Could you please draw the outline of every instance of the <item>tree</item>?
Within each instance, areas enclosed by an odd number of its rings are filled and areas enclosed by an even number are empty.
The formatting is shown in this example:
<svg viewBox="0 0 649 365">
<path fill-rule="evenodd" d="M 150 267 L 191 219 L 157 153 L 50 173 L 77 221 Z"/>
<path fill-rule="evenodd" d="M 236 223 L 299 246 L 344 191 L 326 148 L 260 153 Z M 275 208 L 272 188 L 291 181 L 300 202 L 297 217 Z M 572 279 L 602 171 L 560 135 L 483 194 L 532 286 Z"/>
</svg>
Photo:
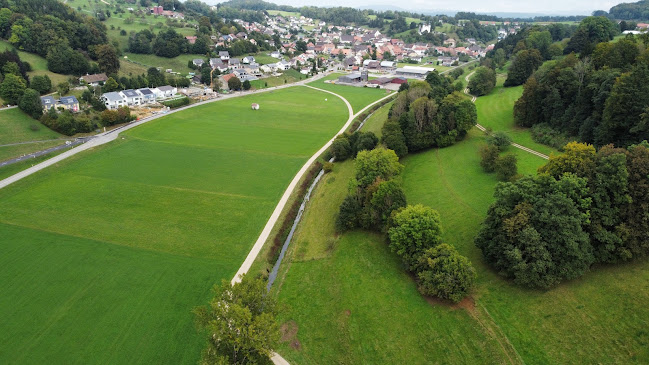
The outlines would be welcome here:
<svg viewBox="0 0 649 365">
<path fill-rule="evenodd" d="M 244 364 L 267 363 L 279 341 L 280 336 L 279 329 L 276 319 L 277 307 L 274 297 L 267 294 L 265 282 L 261 278 L 254 279 L 243 276 L 241 282 L 232 285 L 224 280 L 220 287 L 215 287 L 215 296 L 208 306 L 195 309 L 197 319 L 207 340 L 207 348 L 203 351 L 202 364 Z"/>
<path fill-rule="evenodd" d="M 504 86 L 516 86 L 524 84 L 537 68 L 542 65 L 543 59 L 539 51 L 535 49 L 530 50 L 524 50 L 517 53 L 513 60 L 508 72 L 508 76 Z"/>
<path fill-rule="evenodd" d="M 360 151 L 357 156 L 356 163 L 356 171 L 355 175 L 360 187 L 364 188 L 375 182 L 379 178 L 383 180 L 389 180 L 393 177 L 399 175 L 403 169 L 403 165 L 400 164 L 398 157 L 394 151 L 380 148 L 369 151 Z"/>
<path fill-rule="evenodd" d="M 249 80 L 245 80 L 242 84 L 242 86 L 243 90 L 247 91 L 251 89 L 251 84 Z"/>
<path fill-rule="evenodd" d="M 352 153 L 352 149 L 348 138 L 344 136 L 340 136 L 334 140 L 331 146 L 331 151 L 336 160 L 340 162 L 344 161 L 350 157 Z"/>
<path fill-rule="evenodd" d="M 420 258 L 420 270 L 417 274 L 419 281 L 419 290 L 422 294 L 450 300 L 456 303 L 460 302 L 469 292 L 476 278 L 476 272 L 467 258 L 459 254 L 455 248 L 445 243 L 443 243 L 425 251 Z"/>
<path fill-rule="evenodd" d="M 150 87 L 154 87 L 163 86 L 167 84 L 166 79 L 164 74 L 160 72 L 157 68 L 153 67 L 152 67 L 147 70 L 147 79 L 149 83 Z"/>
<path fill-rule="evenodd" d="M 494 70 L 490 68 L 486 67 L 479 67 L 474 74 L 469 82 L 468 87 L 472 95 L 481 96 L 489 94 L 492 91 L 496 84 L 496 74 Z"/>
<path fill-rule="evenodd" d="M 372 132 L 359 132 L 361 131 L 353 133 L 350 137 L 350 144 L 352 144 L 352 153 L 355 157 L 359 151 L 366 150 L 370 150 L 374 149 L 377 145 L 379 141 L 378 137 Z"/>
<path fill-rule="evenodd" d="M 22 110 L 33 118 L 38 119 L 42 115 L 43 109 L 41 103 L 40 96 L 39 92 L 33 89 L 29 88 L 25 90 L 18 103 L 19 108 Z"/>
<path fill-rule="evenodd" d="M 42 95 L 46 94 L 52 89 L 52 85 L 51 80 L 48 75 L 44 75 L 42 76 L 34 76 L 32 79 L 31 84 L 31 88 L 35 89 L 37 91 Z"/>
<path fill-rule="evenodd" d="M 510 154 L 497 158 L 495 166 L 495 171 L 500 181 L 511 181 L 518 175 L 517 164 L 517 158 L 514 154 Z"/>
<path fill-rule="evenodd" d="M 388 222 L 388 220 L 393 212 L 406 206 L 406 197 L 399 183 L 393 180 L 382 181 L 377 184 L 376 189 L 372 196 L 368 205 L 369 211 L 369 216 L 370 224 L 375 227 L 384 227 Z"/>
<path fill-rule="evenodd" d="M 487 144 L 482 146 L 479 151 L 481 160 L 480 164 L 484 171 L 488 173 L 494 172 L 496 170 L 496 166 L 499 156 L 499 148 L 491 144 Z"/>
<path fill-rule="evenodd" d="M 398 157 L 403 157 L 408 154 L 408 150 L 404 136 L 400 126 L 398 122 L 389 118 L 384 124 L 382 128 L 382 133 L 381 142 L 389 149 L 394 150 Z"/>
<path fill-rule="evenodd" d="M 496 200 L 489 209 L 486 218 L 478 235 L 475 240 L 476 246 L 480 248 L 486 261 L 500 274 L 513 279 L 517 284 L 530 287 L 549 288 L 565 280 L 577 278 L 587 271 L 594 260 L 592 249 L 587 232 L 589 220 L 590 199 L 588 195 L 587 180 L 567 173 L 558 180 L 548 175 L 541 175 L 537 177 L 525 177 L 513 183 L 497 184 L 495 195 Z"/>
<path fill-rule="evenodd" d="M 613 39 L 618 32 L 618 28 L 617 25 L 607 18 L 600 16 L 591 16 L 582 20 L 577 30 L 568 43 L 564 53 L 568 54 L 573 52 L 582 54 L 582 56 L 589 55 L 597 43 L 605 42 Z"/>
<path fill-rule="evenodd" d="M 102 87 L 102 91 L 105 92 L 111 92 L 119 90 L 119 84 L 111 77 L 109 77 Z"/>
<path fill-rule="evenodd" d="M 487 142 L 491 145 L 497 147 L 499 151 L 504 151 L 508 147 L 511 145 L 512 141 L 510 137 L 504 132 L 500 131 L 492 133 L 487 139 Z"/>
<path fill-rule="evenodd" d="M 21 77 L 11 74 L 6 74 L 4 80 L 0 85 L 0 96 L 7 104 L 11 104 L 16 105 L 22 96 L 25 91 L 27 87 L 25 81 Z"/>
<path fill-rule="evenodd" d="M 108 44 L 103 44 L 105 45 L 100 45 L 95 48 L 95 54 L 98 61 L 98 64 L 101 71 L 107 74 L 116 74 L 119 70 L 120 66 L 120 62 L 117 53 L 115 49 L 112 45 Z"/>
<path fill-rule="evenodd" d="M 416 272 L 420 264 L 419 260 L 421 256 L 425 251 L 438 245 L 441 243 L 442 230 L 439 213 L 431 208 L 420 205 L 408 206 L 394 214 L 388 233 L 390 244 L 390 248 L 401 257 L 408 270 Z"/>
<path fill-rule="evenodd" d="M 358 227 L 360 221 L 360 217 L 363 207 L 362 203 L 357 195 L 351 194 L 346 197 L 341 205 L 340 205 L 338 214 L 336 218 L 335 226 L 337 232 L 342 232 Z"/>
<path fill-rule="evenodd" d="M 228 87 L 230 90 L 234 90 L 236 91 L 241 90 L 242 84 L 240 80 L 240 79 L 235 76 L 232 76 L 228 81 Z"/>
<path fill-rule="evenodd" d="M 59 96 L 63 96 L 69 92 L 70 88 L 70 84 L 67 82 L 62 82 L 57 85 L 57 90 L 59 94 Z"/>
<path fill-rule="evenodd" d="M 564 173 L 571 173 L 581 177 L 590 177 L 595 167 L 596 155 L 596 151 L 594 147 L 588 144 L 575 142 L 569 142 L 564 148 L 564 153 L 560 155 L 551 154 L 547 164 L 538 169 L 540 174 L 547 174 L 557 178 L 561 177 Z"/>
</svg>

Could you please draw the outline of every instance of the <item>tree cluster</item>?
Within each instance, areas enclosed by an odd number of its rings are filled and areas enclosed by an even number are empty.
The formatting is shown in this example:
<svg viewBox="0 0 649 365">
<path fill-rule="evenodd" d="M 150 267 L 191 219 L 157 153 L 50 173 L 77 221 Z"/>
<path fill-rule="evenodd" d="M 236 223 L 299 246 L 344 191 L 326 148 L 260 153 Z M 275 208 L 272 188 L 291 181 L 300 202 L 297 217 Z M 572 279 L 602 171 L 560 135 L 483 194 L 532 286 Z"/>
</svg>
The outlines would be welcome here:
<svg viewBox="0 0 649 365">
<path fill-rule="evenodd" d="M 399 182 L 395 180 L 400 174 L 403 167 L 394 151 L 382 148 L 378 148 L 371 150 L 362 150 L 357 154 L 355 168 L 355 179 L 351 182 L 350 192 L 341 205 L 336 220 L 336 227 L 339 232 L 360 227 L 362 228 L 380 230 L 385 227 L 392 212 L 406 206 L 406 198 Z"/>
<path fill-rule="evenodd" d="M 337 162 L 343 161 L 349 158 L 356 158 L 358 152 L 365 150 L 373 150 L 379 143 L 378 137 L 372 132 L 363 132 L 357 131 L 351 134 L 343 134 L 337 137 L 332 144 L 330 151 Z"/>
<path fill-rule="evenodd" d="M 407 270 L 415 274 L 417 278 L 419 291 L 423 294 L 458 302 L 467 295 L 472 286 L 476 276 L 475 271 L 467 258 L 459 254 L 453 246 L 442 243 L 442 230 L 439 213 L 432 209 L 421 205 L 404 207 L 393 214 L 388 232 L 390 248 L 400 256 Z"/>
<path fill-rule="evenodd" d="M 644 20 L 649 19 L 649 1 L 645 0 L 631 3 L 622 3 L 614 6 L 609 10 L 609 14 L 611 18 L 615 19 L 624 20 Z"/>
<path fill-rule="evenodd" d="M 278 312 L 276 300 L 267 293 L 265 282 L 259 278 L 254 279 L 244 275 L 241 281 L 233 285 L 224 280 L 219 287 L 214 288 L 215 295 L 208 305 L 194 310 L 202 334 L 205 338 L 207 343 L 202 355 L 201 364 L 271 364 L 270 358 L 280 339 L 280 333 L 276 318 Z"/>
<path fill-rule="evenodd" d="M 626 38 L 614 43 L 601 43 L 596 46 L 591 56 L 579 59 L 573 55 L 566 56 L 563 60 L 549 62 L 541 68 L 525 83 L 523 95 L 515 104 L 514 113 L 515 122 L 518 126 L 529 127 L 540 125 L 553 129 L 563 134 L 577 138 L 582 141 L 600 146 L 612 143 L 623 148 L 649 138 L 649 119 L 647 112 L 649 105 L 649 51 L 642 51 L 646 45 L 633 38 Z"/>
<path fill-rule="evenodd" d="M 387 147 L 399 152 L 399 156 L 403 156 L 409 152 L 414 152 L 433 147 L 447 147 L 462 139 L 466 134 L 477 122 L 477 114 L 475 106 L 470 100 L 460 93 L 455 91 L 449 79 L 435 72 L 428 75 L 425 82 L 413 82 L 408 89 L 400 92 L 389 112 L 390 123 L 384 125 L 383 141 Z"/>
<path fill-rule="evenodd" d="M 208 49 L 208 37 L 203 35 L 199 37 L 194 45 L 190 45 L 188 40 L 181 34 L 177 33 L 174 29 L 170 28 L 155 34 L 147 29 L 131 34 L 128 41 L 128 48 L 129 52 L 141 54 L 156 54 L 154 55 L 170 58 L 176 57 L 182 54 L 195 53 L 204 54 Z M 202 52 L 193 52 L 194 48 Z"/>
<path fill-rule="evenodd" d="M 567 145 L 565 155 L 552 156 L 548 164 L 541 168 L 539 177 L 526 177 L 512 183 L 499 184 L 496 189 L 496 202 L 491 206 L 476 241 L 485 258 L 500 274 L 512 279 L 518 284 L 530 287 L 549 288 L 563 281 L 577 278 L 587 271 L 596 263 L 615 263 L 649 255 L 649 144 L 631 146 L 627 149 L 615 148 L 609 144 L 598 151 L 590 145 L 573 142 Z"/>
<path fill-rule="evenodd" d="M 477 96 L 481 96 L 489 94 L 492 91 L 496 84 L 496 74 L 494 70 L 490 68 L 486 67 L 479 67 L 475 72 L 475 73 L 469 81 L 468 86 L 470 93 Z"/>
</svg>

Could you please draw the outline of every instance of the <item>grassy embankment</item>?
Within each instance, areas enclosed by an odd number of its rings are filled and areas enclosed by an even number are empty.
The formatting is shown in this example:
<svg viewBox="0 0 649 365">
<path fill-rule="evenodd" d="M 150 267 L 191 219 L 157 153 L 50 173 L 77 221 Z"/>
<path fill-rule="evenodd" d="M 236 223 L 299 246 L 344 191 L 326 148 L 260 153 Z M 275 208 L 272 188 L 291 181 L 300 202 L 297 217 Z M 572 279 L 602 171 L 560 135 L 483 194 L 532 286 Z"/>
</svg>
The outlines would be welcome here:
<svg viewBox="0 0 649 365">
<path fill-rule="evenodd" d="M 0 110 L 0 162 L 29 153 L 49 148 L 64 143 L 60 139 L 65 137 L 51 130 L 43 125 L 38 121 L 33 119 L 19 109 L 14 107 L 14 109 Z M 32 141 L 42 141 L 44 142 L 18 145 L 14 143 L 27 142 Z M 14 144 L 10 146 L 4 146 L 4 145 Z M 4 170 L 3 167 L 0 171 Z"/>
</svg>

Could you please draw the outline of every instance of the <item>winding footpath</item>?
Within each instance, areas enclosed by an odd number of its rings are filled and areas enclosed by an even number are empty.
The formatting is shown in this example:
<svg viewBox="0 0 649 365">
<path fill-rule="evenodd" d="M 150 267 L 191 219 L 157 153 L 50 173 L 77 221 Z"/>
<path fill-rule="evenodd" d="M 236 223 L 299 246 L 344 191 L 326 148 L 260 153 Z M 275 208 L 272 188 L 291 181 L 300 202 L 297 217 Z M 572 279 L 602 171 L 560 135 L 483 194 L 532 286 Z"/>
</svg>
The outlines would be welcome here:
<svg viewBox="0 0 649 365">
<path fill-rule="evenodd" d="M 512 142 L 511 145 L 526 152 L 530 153 L 547 160 L 550 158 L 546 155 L 539 152 L 523 146 Z M 464 90 L 465 94 L 471 97 L 471 100 L 474 104 L 478 98 L 475 96 L 470 94 L 468 86 Z M 483 132 L 487 132 L 487 129 L 483 126 L 479 124 L 476 124 L 476 127 Z M 470 78 L 475 72 L 475 71 L 467 75 L 465 79 L 468 85 Z"/>
</svg>

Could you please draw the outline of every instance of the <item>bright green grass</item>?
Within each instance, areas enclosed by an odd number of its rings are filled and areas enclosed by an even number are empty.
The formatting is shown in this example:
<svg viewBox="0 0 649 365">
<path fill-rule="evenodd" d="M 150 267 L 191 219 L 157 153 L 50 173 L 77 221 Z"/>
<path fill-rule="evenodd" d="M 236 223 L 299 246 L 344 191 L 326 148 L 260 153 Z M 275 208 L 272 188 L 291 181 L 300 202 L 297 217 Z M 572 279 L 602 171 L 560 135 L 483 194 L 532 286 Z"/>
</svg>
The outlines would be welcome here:
<svg viewBox="0 0 649 365">
<path fill-rule="evenodd" d="M 269 87 L 281 86 L 281 85 L 293 83 L 306 78 L 306 75 L 303 75 L 299 72 L 293 69 L 285 70 L 280 76 L 274 76 L 256 80 L 250 81 L 253 88 L 258 89 L 263 89 Z"/>
<path fill-rule="evenodd" d="M 276 10 L 267 10 L 268 14 L 272 16 L 273 15 L 279 15 L 283 17 L 291 16 L 295 17 L 299 17 L 301 13 L 297 12 L 292 12 Z"/>
<path fill-rule="evenodd" d="M 2 161 L 25 154 L 41 150 L 64 143 L 63 141 L 54 139 L 62 138 L 63 136 L 42 125 L 39 121 L 33 119 L 17 108 L 0 111 L 0 162 Z M 46 142 L 30 144 L 7 146 L 2 146 L 3 145 L 29 141 L 49 141 Z M 34 124 L 39 130 L 33 131 L 29 128 Z"/>
<path fill-rule="evenodd" d="M 446 242 L 453 244 L 463 254 L 469 257 L 478 270 L 478 285 L 476 292 L 479 306 L 484 306 L 490 315 L 483 315 L 486 321 L 492 322 L 503 331 L 503 338 L 507 338 L 526 363 L 568 363 L 576 359 L 583 363 L 639 363 L 648 357 L 649 333 L 642 324 L 649 312 L 645 304 L 649 297 L 649 266 L 648 262 L 600 269 L 593 273 L 545 292 L 522 289 L 500 278 L 485 265 L 481 254 L 472 242 L 493 198 L 494 176 L 481 173 L 475 150 L 482 141 L 475 137 L 450 148 L 410 156 L 405 159 L 404 186 L 409 203 L 421 203 L 432 207 L 440 212 Z M 516 151 L 519 161 L 519 170 L 524 173 L 533 173 L 535 167 L 542 165 L 545 161 L 521 151 Z"/>
<path fill-rule="evenodd" d="M 334 92 L 342 96 L 348 100 L 354 111 L 356 113 L 363 109 L 367 105 L 387 95 L 386 90 L 382 89 L 369 88 L 339 85 L 323 82 L 326 80 L 335 80 L 342 74 L 333 74 L 321 79 L 311 82 L 309 85 L 322 89 Z"/>
<path fill-rule="evenodd" d="M 514 142 L 547 155 L 557 150 L 553 148 L 533 141 L 529 129 L 516 127 L 514 123 L 513 109 L 515 102 L 519 99 L 523 92 L 523 86 L 505 88 L 502 85 L 504 81 L 504 77 L 499 77 L 498 85 L 489 95 L 480 97 L 476 100 L 476 105 L 478 113 L 478 123 L 487 128 L 491 128 L 494 131 L 503 131 L 510 135 Z"/>
<path fill-rule="evenodd" d="M 373 132 L 380 139 L 382 135 L 381 130 L 385 121 L 387 120 L 389 111 L 393 103 L 391 102 L 384 106 L 374 112 L 366 121 L 363 126 L 362 131 L 365 132 Z"/>
<path fill-rule="evenodd" d="M 148 67 L 130 62 L 122 58 L 120 61 L 120 65 L 119 76 L 135 76 L 143 74 L 146 74 Z"/>
<path fill-rule="evenodd" d="M 188 54 L 180 55 L 174 58 L 170 58 L 162 57 L 151 54 L 143 54 L 125 53 L 129 60 L 139 63 L 138 66 L 142 66 L 147 69 L 151 67 L 161 67 L 163 72 L 167 69 L 172 69 L 173 72 L 179 72 L 186 75 L 190 72 L 197 72 L 188 67 L 188 62 L 194 59 L 199 58 L 204 59 L 205 55 Z"/>
<path fill-rule="evenodd" d="M 0 351 L 0 363 L 52 361 L 58 363 L 196 363 L 202 343 L 195 334 L 190 308 L 205 303 L 211 284 L 231 278 L 249 250 L 286 186 L 300 166 L 337 131 L 347 118 L 347 110 L 340 100 L 321 101 L 323 93 L 303 87 L 289 89 L 211 103 L 173 114 L 127 132 L 115 142 L 78 155 L 0 190 L 0 275 L 8 279 L 0 281 L 0 289 L 13 300 L 0 303 L 0 314 L 13 317 L 0 325 L 0 339 L 18 351 Z M 260 103 L 261 111 L 250 111 L 251 102 Z"/>
<path fill-rule="evenodd" d="M 32 71 L 28 72 L 29 77 L 37 76 L 48 75 L 52 81 L 53 89 L 59 83 L 67 81 L 70 76 L 54 73 L 49 71 L 47 67 L 47 63 L 46 59 L 40 56 L 35 54 L 22 51 L 18 51 L 18 54 L 21 60 L 27 62 L 31 65 Z M 10 50 L 14 48 L 11 44 L 3 40 L 0 40 L 0 51 Z"/>
<path fill-rule="evenodd" d="M 334 237 L 333 218 L 346 194 L 348 182 L 354 172 L 353 160 L 336 164 L 333 172 L 325 176 L 314 194 L 292 245 L 292 262 L 284 266 L 285 280 L 274 289 L 279 291 L 279 300 L 287 310 L 282 314 L 281 323 L 294 321 L 299 329 L 292 343 L 283 343 L 279 352 L 292 363 L 302 364 L 313 363 L 499 363 L 502 358 L 496 343 L 487 339 L 479 325 L 465 311 L 428 303 L 417 291 L 414 283 L 404 271 L 398 259 L 378 235 L 361 232 L 348 233 L 339 238 Z M 300 344 L 300 350 L 293 348 L 295 338 Z"/>
</svg>

